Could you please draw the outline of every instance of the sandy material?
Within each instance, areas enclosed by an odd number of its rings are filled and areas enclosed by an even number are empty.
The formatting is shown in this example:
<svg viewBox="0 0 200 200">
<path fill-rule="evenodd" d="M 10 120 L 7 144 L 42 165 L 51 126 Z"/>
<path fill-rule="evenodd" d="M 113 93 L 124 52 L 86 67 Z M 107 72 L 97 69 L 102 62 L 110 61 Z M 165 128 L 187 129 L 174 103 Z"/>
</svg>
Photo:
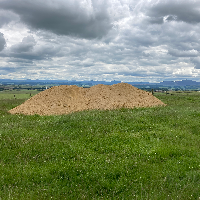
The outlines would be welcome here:
<svg viewBox="0 0 200 200">
<path fill-rule="evenodd" d="M 63 85 L 59 86 L 56 86 L 41 92 L 31 98 L 20 105 L 8 111 L 12 114 L 19 114 L 32 115 L 36 114 L 41 115 L 59 115 L 66 114 L 79 111 L 88 110 L 92 110 L 96 109 L 101 110 L 109 110 L 121 108 L 148 107 L 157 106 L 161 106 L 166 105 L 150 93 L 139 89 L 129 84 L 125 83 L 120 83 L 111 86 L 99 84 L 90 88 L 84 88 L 72 85 L 72 86 Z"/>
</svg>

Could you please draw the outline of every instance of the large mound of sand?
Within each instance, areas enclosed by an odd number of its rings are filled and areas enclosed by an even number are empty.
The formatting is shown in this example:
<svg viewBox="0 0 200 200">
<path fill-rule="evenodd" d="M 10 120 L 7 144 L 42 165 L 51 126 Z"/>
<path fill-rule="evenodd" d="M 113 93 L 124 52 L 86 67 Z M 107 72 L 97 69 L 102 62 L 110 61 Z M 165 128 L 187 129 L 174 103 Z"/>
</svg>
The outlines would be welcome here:
<svg viewBox="0 0 200 200">
<path fill-rule="evenodd" d="M 76 86 L 68 86 L 66 85 L 56 86 L 39 93 L 31 98 L 20 105 L 8 111 L 12 114 L 19 114 L 32 115 L 36 114 L 43 115 L 57 115 L 66 114 L 78 111 L 95 109 L 99 109 L 103 110 L 108 109 L 108 110 L 120 108 L 149 107 L 162 105 L 166 105 L 150 93 L 146 92 L 134 87 L 129 84 L 125 83 L 120 83 L 111 86 L 107 85 L 97 85 L 90 88 L 83 88 Z"/>
</svg>

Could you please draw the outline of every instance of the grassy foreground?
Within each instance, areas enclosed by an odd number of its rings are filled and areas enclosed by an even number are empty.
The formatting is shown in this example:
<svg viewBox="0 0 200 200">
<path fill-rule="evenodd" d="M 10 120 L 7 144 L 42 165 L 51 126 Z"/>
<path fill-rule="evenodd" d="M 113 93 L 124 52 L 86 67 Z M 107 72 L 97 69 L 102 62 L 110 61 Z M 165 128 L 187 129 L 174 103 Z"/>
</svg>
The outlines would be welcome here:
<svg viewBox="0 0 200 200">
<path fill-rule="evenodd" d="M 0 199 L 99 199 L 200 199 L 200 92 L 188 94 L 162 95 L 154 94 L 169 106 L 164 107 L 131 109 L 123 109 L 112 111 L 87 111 L 60 116 L 37 116 L 11 115 L 7 113 L 8 110 L 22 103 L 25 99 L 6 99 L 1 92 L 0 105 Z"/>
</svg>

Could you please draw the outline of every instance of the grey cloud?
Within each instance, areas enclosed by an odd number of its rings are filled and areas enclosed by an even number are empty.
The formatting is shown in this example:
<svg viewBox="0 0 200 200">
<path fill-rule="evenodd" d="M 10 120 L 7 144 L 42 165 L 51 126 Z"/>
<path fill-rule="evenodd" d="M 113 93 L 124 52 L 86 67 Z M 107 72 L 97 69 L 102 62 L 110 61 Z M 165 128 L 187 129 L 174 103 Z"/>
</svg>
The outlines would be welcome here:
<svg viewBox="0 0 200 200">
<path fill-rule="evenodd" d="M 40 29 L 50 31 L 56 34 L 63 35 L 68 35 L 86 38 L 94 38 L 101 37 L 108 33 L 109 29 L 112 27 L 109 16 L 105 7 L 106 1 L 101 1 L 92 0 L 90 5 L 82 6 L 79 0 L 66 2 L 60 0 L 55 2 L 49 0 L 42 2 L 38 0 L 33 1 L 31 0 L 22 1 L 20 0 L 4 0 L 0 2 L 0 8 L 11 10 L 16 13 L 20 16 L 21 20 L 29 26 L 35 29 Z M 100 2 L 102 3 L 96 3 Z"/>
<path fill-rule="evenodd" d="M 163 17 L 152 17 L 147 20 L 149 23 L 156 24 L 162 24 L 164 22 Z"/>
<path fill-rule="evenodd" d="M 4 48 L 6 44 L 6 43 L 3 33 L 0 32 L 0 50 L 1 52 Z"/>
<path fill-rule="evenodd" d="M 196 57 L 200 54 L 199 53 L 198 51 L 193 49 L 194 50 L 185 51 L 181 51 L 176 49 L 175 49 L 168 50 L 168 53 L 173 56 L 178 57 Z"/>
<path fill-rule="evenodd" d="M 150 57 L 150 54 L 148 53 L 142 52 L 142 56 L 146 57 Z"/>
<path fill-rule="evenodd" d="M 150 33 L 145 30 L 141 29 L 140 29 L 135 32 L 132 32 L 132 30 L 128 30 L 124 32 L 120 39 L 123 40 L 124 43 L 123 50 L 126 45 L 130 46 L 130 48 L 135 47 L 145 46 L 143 47 L 153 46 L 157 41 L 157 36 Z"/>
<path fill-rule="evenodd" d="M 141 66 L 155 66 L 153 67 L 158 66 L 161 64 L 159 62 L 151 59 L 152 60 L 147 59 L 149 60 L 145 59 L 143 59 L 139 60 L 140 67 Z"/>
<path fill-rule="evenodd" d="M 12 12 L 8 11 L 7 11 L 0 9 L 0 27 L 1 27 L 6 24 L 7 24 L 13 20 L 16 20 L 17 16 L 17 15 Z"/>
<path fill-rule="evenodd" d="M 25 60 L 37 60 L 39 61 L 47 59 L 45 56 L 46 55 L 43 55 L 38 52 L 18 53 L 11 52 L 7 52 L 5 53 L 1 53 L 0 56 L 1 57 L 8 60 L 5 61 L 10 62 L 20 62 L 16 59 L 22 59 L 20 60 L 26 62 L 24 63 L 29 62 Z"/>
<path fill-rule="evenodd" d="M 28 37 L 24 37 L 22 41 L 23 42 L 21 42 L 17 44 L 12 46 L 11 49 L 12 52 L 19 53 L 27 52 L 31 51 L 36 44 L 36 42 L 33 36 L 26 36 Z"/>
<path fill-rule="evenodd" d="M 33 64 L 33 62 L 34 61 L 25 59 L 17 58 L 13 58 L 9 59 L 9 62 L 16 63 L 29 64 Z"/>
<path fill-rule="evenodd" d="M 146 47 L 150 46 L 154 46 L 153 45 L 156 41 L 158 39 L 149 34 L 143 33 L 140 34 L 142 35 L 139 34 L 135 36 L 133 36 L 133 40 L 132 42 L 137 44 L 135 45 L 148 46 Z"/>
<path fill-rule="evenodd" d="M 18 67 L 14 66 L 10 66 L 9 65 L 2 67 L 1 65 L 0 68 L 0 73 L 2 74 L 11 73 L 15 72 L 22 71 L 26 68 L 22 66 L 16 66 Z"/>
<path fill-rule="evenodd" d="M 49 56 L 49 55 L 44 54 L 46 53 L 41 54 L 38 52 L 31 52 L 29 53 L 11 53 L 8 55 L 6 56 L 13 58 L 17 58 L 27 60 L 34 60 L 38 61 L 47 60 L 52 60 Z"/>
<path fill-rule="evenodd" d="M 191 61 L 195 66 L 196 69 L 200 69 L 200 57 L 196 57 L 198 58 L 192 58 Z"/>
<path fill-rule="evenodd" d="M 200 21 L 200 14 L 199 10 L 200 6 L 200 2 L 196 1 L 190 2 L 192 1 L 180 0 L 175 1 L 173 0 L 169 0 L 165 1 L 161 0 L 157 2 L 159 3 L 154 4 L 151 8 L 147 10 L 147 16 L 151 17 L 151 20 L 148 20 L 153 23 L 157 22 L 154 20 L 157 19 L 162 20 L 159 18 L 164 18 L 168 21 L 176 20 L 178 21 L 182 21 L 188 23 L 199 23 Z"/>
<path fill-rule="evenodd" d="M 34 61 L 39 60 L 37 61 L 48 60 L 52 60 L 53 57 L 59 57 L 66 56 L 66 53 L 64 49 L 62 53 L 61 50 L 62 44 L 56 44 L 53 40 L 52 44 L 49 40 L 48 43 L 46 43 L 42 42 L 42 44 L 35 41 L 34 37 L 32 35 L 23 38 L 22 42 L 19 43 L 14 45 L 9 48 L 7 48 L 7 51 L 2 52 L 0 55 L 2 57 L 8 58 L 8 61 L 11 62 L 25 62 L 25 63 Z"/>
</svg>

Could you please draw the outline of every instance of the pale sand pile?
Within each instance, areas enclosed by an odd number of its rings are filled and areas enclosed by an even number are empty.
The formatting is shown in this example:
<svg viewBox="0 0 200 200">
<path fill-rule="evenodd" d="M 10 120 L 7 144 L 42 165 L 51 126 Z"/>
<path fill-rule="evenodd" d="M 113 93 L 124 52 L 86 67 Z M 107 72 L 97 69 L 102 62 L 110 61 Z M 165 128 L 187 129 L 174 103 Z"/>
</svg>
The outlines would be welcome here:
<svg viewBox="0 0 200 200">
<path fill-rule="evenodd" d="M 41 115 L 57 115 L 66 114 L 78 111 L 97 109 L 102 110 L 108 110 L 120 108 L 149 107 L 162 105 L 166 105 L 150 93 L 141 90 L 132 86 L 132 85 L 125 83 L 120 83 L 111 86 L 107 85 L 97 85 L 90 88 L 83 88 L 76 86 L 70 86 L 64 85 L 60 86 L 56 86 L 39 93 L 23 103 L 9 111 L 12 114 L 19 114 L 32 115 L 36 114 Z"/>
</svg>

